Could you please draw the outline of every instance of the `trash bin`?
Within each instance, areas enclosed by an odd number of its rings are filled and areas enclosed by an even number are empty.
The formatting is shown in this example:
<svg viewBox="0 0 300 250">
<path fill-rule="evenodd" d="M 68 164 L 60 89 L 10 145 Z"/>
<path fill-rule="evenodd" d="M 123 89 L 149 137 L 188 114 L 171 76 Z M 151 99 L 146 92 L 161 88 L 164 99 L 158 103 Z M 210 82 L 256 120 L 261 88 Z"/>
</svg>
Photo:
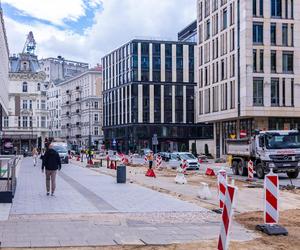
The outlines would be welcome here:
<svg viewBox="0 0 300 250">
<path fill-rule="evenodd" d="M 119 165 L 121 166 L 117 166 L 117 183 L 126 183 L 126 166 L 124 165 Z"/>
</svg>

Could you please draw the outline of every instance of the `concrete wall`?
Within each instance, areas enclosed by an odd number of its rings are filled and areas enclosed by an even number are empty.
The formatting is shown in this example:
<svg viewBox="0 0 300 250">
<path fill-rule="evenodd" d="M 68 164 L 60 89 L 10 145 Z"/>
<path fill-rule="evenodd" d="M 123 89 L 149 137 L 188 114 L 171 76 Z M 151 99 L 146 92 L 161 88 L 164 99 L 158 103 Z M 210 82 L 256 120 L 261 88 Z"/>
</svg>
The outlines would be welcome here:
<svg viewBox="0 0 300 250">
<path fill-rule="evenodd" d="M 212 140 L 196 140 L 196 147 L 198 155 L 199 154 L 204 154 L 205 150 L 205 144 L 207 144 L 209 149 L 209 153 L 213 155 L 214 157 L 215 155 L 215 143 L 214 139 L 210 139 Z M 190 140 L 192 141 L 189 141 L 189 147 L 191 150 L 192 146 L 192 142 L 193 143 L 195 142 L 194 140 Z"/>
</svg>

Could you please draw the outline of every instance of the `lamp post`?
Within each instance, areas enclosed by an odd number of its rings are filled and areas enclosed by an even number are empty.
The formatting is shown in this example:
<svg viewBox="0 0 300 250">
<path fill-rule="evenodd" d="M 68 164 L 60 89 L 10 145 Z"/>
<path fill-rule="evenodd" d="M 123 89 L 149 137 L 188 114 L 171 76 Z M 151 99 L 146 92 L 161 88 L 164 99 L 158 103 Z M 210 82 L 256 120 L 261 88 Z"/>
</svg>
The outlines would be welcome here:
<svg viewBox="0 0 300 250">
<path fill-rule="evenodd" d="M 91 136 L 91 107 L 92 101 L 90 101 L 88 102 L 89 112 L 89 130 L 88 143 L 89 151 L 88 149 L 89 155 L 89 160 L 91 160 L 91 142 L 92 144 L 91 139 L 92 139 Z"/>
</svg>

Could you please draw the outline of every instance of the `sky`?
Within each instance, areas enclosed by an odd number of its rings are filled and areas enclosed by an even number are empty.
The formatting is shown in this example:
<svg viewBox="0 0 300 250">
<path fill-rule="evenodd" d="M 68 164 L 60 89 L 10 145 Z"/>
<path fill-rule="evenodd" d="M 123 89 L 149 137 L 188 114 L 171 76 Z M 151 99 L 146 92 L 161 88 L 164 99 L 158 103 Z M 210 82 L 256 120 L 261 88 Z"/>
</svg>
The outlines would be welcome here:
<svg viewBox="0 0 300 250">
<path fill-rule="evenodd" d="M 38 47 L 35 53 L 41 58 L 62 56 L 66 59 L 87 62 L 92 66 L 100 63 L 103 56 L 134 38 L 148 38 L 168 39 L 175 40 L 179 31 L 196 19 L 196 0 L 0 0 L 4 14 L 5 23 L 9 46 L 10 54 L 19 53 L 21 52 L 25 43 L 27 34 L 32 30 Z"/>
</svg>

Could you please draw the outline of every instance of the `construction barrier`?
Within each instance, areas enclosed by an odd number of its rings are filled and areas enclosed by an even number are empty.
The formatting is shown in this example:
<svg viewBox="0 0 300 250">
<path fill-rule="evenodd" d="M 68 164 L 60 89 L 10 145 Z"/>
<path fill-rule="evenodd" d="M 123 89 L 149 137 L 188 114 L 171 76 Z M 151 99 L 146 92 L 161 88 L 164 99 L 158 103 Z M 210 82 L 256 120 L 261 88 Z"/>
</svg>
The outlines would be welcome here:
<svg viewBox="0 0 300 250">
<path fill-rule="evenodd" d="M 269 235 L 288 235 L 288 231 L 283 227 L 279 225 L 278 226 L 279 218 L 278 200 L 279 196 L 279 179 L 277 175 L 273 173 L 273 169 L 270 169 L 270 173 L 269 174 L 265 176 L 264 183 L 264 197 L 265 195 L 264 204 L 264 224 L 256 226 L 256 229 L 265 233 Z"/>
<path fill-rule="evenodd" d="M 227 175 L 226 170 L 222 169 L 223 170 L 218 171 L 218 177 L 217 175 L 218 184 L 219 202 L 219 208 L 222 209 L 223 209 L 224 205 L 226 192 L 227 182 Z"/>
<path fill-rule="evenodd" d="M 279 219 L 278 202 L 279 187 L 279 183 L 278 176 L 271 170 L 269 174 L 265 176 L 264 185 L 265 198 L 264 213 L 264 220 L 265 224 L 277 224 Z"/>
<path fill-rule="evenodd" d="M 147 165 L 148 165 L 148 159 L 146 154 L 144 157 L 144 164 Z"/>
<path fill-rule="evenodd" d="M 253 173 L 254 169 L 253 166 L 253 162 L 250 160 L 247 165 L 248 171 L 248 176 L 247 180 L 249 181 L 253 181 L 254 175 L 254 171 Z"/>
<path fill-rule="evenodd" d="M 180 184 L 186 184 L 187 182 L 187 181 L 183 172 L 183 168 L 181 166 L 177 168 L 177 174 L 175 178 L 175 183 Z"/>
<path fill-rule="evenodd" d="M 186 174 L 187 165 L 187 161 L 184 159 L 183 161 L 182 159 L 181 167 L 183 171 L 183 174 Z"/>
<path fill-rule="evenodd" d="M 162 157 L 161 156 L 157 156 L 156 159 L 156 168 L 160 169 L 162 165 Z"/>
<path fill-rule="evenodd" d="M 231 185 L 227 185 L 224 206 L 222 214 L 222 220 L 218 243 L 218 250 L 227 250 L 229 245 L 230 239 L 229 239 L 231 223 L 232 221 L 234 205 L 236 195 L 238 188 Z"/>
</svg>

